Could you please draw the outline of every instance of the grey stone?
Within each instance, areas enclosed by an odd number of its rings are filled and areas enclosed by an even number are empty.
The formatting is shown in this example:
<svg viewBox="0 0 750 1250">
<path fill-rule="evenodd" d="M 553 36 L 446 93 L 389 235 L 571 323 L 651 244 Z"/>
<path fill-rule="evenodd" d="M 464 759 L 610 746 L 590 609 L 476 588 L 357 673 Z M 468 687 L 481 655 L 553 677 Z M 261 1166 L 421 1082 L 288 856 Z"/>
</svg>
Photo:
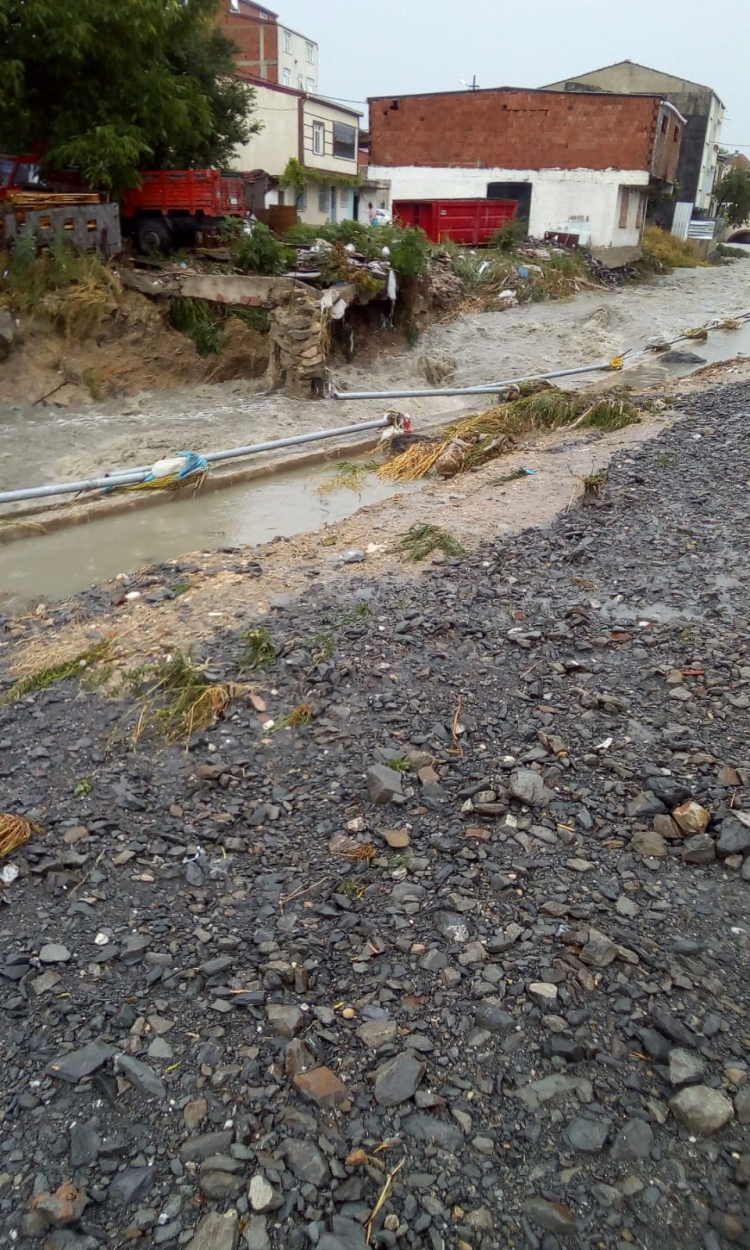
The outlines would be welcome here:
<svg viewBox="0 0 750 1250">
<path fill-rule="evenodd" d="M 364 1023 L 357 1030 L 357 1034 L 368 1047 L 376 1049 L 389 1045 L 394 1041 L 397 1033 L 397 1025 L 395 1021 L 385 1020 L 377 1020 Z"/>
<path fill-rule="evenodd" d="M 301 1028 L 305 1018 L 304 1014 L 301 1009 L 293 1005 L 287 1005 L 269 1004 L 266 1009 L 267 1016 L 270 1023 L 280 1035 L 289 1039 L 294 1038 Z"/>
<path fill-rule="evenodd" d="M 412 1098 L 426 1071 L 425 1063 L 417 1061 L 412 1054 L 405 1053 L 385 1062 L 376 1070 L 374 1084 L 374 1094 L 376 1102 L 381 1106 L 395 1106 Z"/>
<path fill-rule="evenodd" d="M 606 1142 L 611 1126 L 611 1120 L 595 1120 L 584 1117 L 577 1117 L 568 1126 L 566 1130 L 566 1138 L 572 1148 L 580 1152 L 592 1153 L 600 1151 Z"/>
<path fill-rule="evenodd" d="M 514 1017 L 491 1001 L 481 1002 L 475 1014 L 475 1024 L 477 1028 L 485 1029 L 493 1033 L 506 1033 L 515 1028 L 517 1022 Z"/>
<path fill-rule="evenodd" d="M 464 1134 L 458 1126 L 451 1124 L 432 1116 L 422 1113 L 416 1112 L 403 1119 L 403 1127 L 406 1133 L 415 1140 L 424 1143 L 433 1143 L 451 1153 L 457 1153 L 461 1148 L 464 1141 Z"/>
<path fill-rule="evenodd" d="M 264 1176 L 257 1174 L 251 1178 L 248 1193 L 248 1197 L 253 1211 L 262 1213 L 271 1209 L 275 1201 L 274 1189 Z"/>
<path fill-rule="evenodd" d="M 684 863 L 703 864 L 713 862 L 716 857 L 716 844 L 710 835 L 705 833 L 693 835 L 683 842 L 681 852 Z"/>
<path fill-rule="evenodd" d="M 611 1150 L 611 1156 L 616 1162 L 634 1158 L 646 1160 L 650 1155 L 654 1140 L 653 1129 L 642 1119 L 632 1118 L 620 1129 L 615 1138 Z"/>
<path fill-rule="evenodd" d="M 667 856 L 668 852 L 666 840 L 657 832 L 639 830 L 634 833 L 630 843 L 630 850 L 646 858 L 663 858 Z"/>
<path fill-rule="evenodd" d="M 660 774 L 644 774 L 644 789 L 651 793 L 671 810 L 683 803 L 690 798 L 690 790 L 679 782 L 673 777 Z"/>
<path fill-rule="evenodd" d="M 605 935 L 592 929 L 589 933 L 589 940 L 581 952 L 581 959 L 586 963 L 592 966 L 601 968 L 606 967 L 616 959 L 618 954 L 618 947 Z"/>
<path fill-rule="evenodd" d="M 633 800 L 628 804 L 627 813 L 629 817 L 650 816 L 660 814 L 665 814 L 667 810 L 663 802 L 655 796 L 652 791 L 647 790 L 642 792 Z"/>
<path fill-rule="evenodd" d="M 93 1126 L 89 1124 L 76 1123 L 70 1127 L 70 1164 L 72 1168 L 84 1167 L 93 1163 L 98 1157 L 102 1142 L 101 1136 Z"/>
<path fill-rule="evenodd" d="M 679 1046 L 691 1049 L 696 1049 L 698 1045 L 698 1040 L 695 1034 L 679 1020 L 661 1008 L 654 1007 L 651 1012 L 651 1019 L 656 1029 Z"/>
<path fill-rule="evenodd" d="M 516 1095 L 533 1111 L 537 1110 L 540 1106 L 562 1095 L 569 1094 L 575 1094 L 582 1102 L 587 1103 L 591 1101 L 593 1096 L 593 1089 L 590 1081 L 583 1077 L 569 1076 L 562 1073 L 556 1073 L 549 1076 L 528 1084 L 516 1091 Z"/>
<path fill-rule="evenodd" d="M 161 1078 L 146 1064 L 128 1055 L 118 1054 L 115 1061 L 115 1066 L 140 1093 L 147 1097 L 163 1101 L 166 1096 L 166 1088 Z"/>
<path fill-rule="evenodd" d="M 255 1215 L 250 1217 L 245 1226 L 243 1232 L 244 1239 L 247 1250 L 271 1250 L 271 1242 L 268 1231 L 268 1223 L 265 1215 Z"/>
<path fill-rule="evenodd" d="M 48 964 L 68 962 L 72 956 L 70 950 L 64 945 L 57 943 L 50 943 L 43 945 L 39 952 L 39 958 L 42 963 Z"/>
<path fill-rule="evenodd" d="M 540 1197 L 533 1197 L 524 1201 L 522 1205 L 522 1212 L 530 1221 L 546 1231 L 558 1236 L 567 1237 L 575 1235 L 577 1230 L 575 1217 L 568 1207 L 560 1203 L 549 1201 Z"/>
<path fill-rule="evenodd" d="M 154 1166 L 127 1168 L 115 1175 L 108 1188 L 108 1198 L 119 1205 L 129 1205 L 141 1201 L 148 1196 L 152 1188 L 154 1172 Z"/>
<path fill-rule="evenodd" d="M 287 1166 L 297 1179 L 318 1188 L 326 1184 L 330 1178 L 330 1174 L 327 1162 L 318 1148 L 309 1141 L 302 1141 L 295 1139 L 287 1139 L 282 1145 L 282 1150 L 286 1159 Z"/>
<path fill-rule="evenodd" d="M 403 789 L 400 773 L 386 765 L 376 765 L 367 770 L 366 781 L 370 800 L 377 805 L 384 805 L 397 799 L 403 798 Z"/>
<path fill-rule="evenodd" d="M 49 1064 L 46 1070 L 48 1074 L 71 1083 L 75 1083 L 91 1075 L 104 1065 L 115 1052 L 114 1047 L 96 1039 L 78 1050 L 64 1054 Z"/>
<path fill-rule="evenodd" d="M 238 1237 L 239 1218 L 236 1211 L 230 1211 L 224 1214 L 210 1213 L 204 1216 L 186 1250 L 236 1250 Z"/>
<path fill-rule="evenodd" d="M 532 769 L 517 769 L 511 774 L 509 782 L 509 790 L 512 797 L 532 807 L 540 807 L 551 797 L 543 782 L 541 775 Z"/>
<path fill-rule="evenodd" d="M 699 1083 L 704 1074 L 704 1065 L 702 1061 L 694 1052 L 680 1048 L 674 1048 L 669 1055 L 669 1079 L 674 1086 L 678 1086 Z"/>
<path fill-rule="evenodd" d="M 341 1237 L 334 1234 L 325 1233 L 320 1239 L 317 1244 L 317 1250 L 367 1250 L 367 1245 L 363 1234 L 361 1239 L 356 1241 L 350 1237 Z"/>
<path fill-rule="evenodd" d="M 220 1169 L 208 1168 L 201 1171 L 199 1182 L 200 1189 L 205 1196 L 213 1200 L 221 1202 L 236 1199 L 242 1191 L 244 1184 L 242 1177 L 230 1172 Z"/>
<path fill-rule="evenodd" d="M 721 822 L 720 834 L 716 843 L 716 850 L 720 858 L 725 858 L 734 854 L 746 855 L 750 850 L 750 829 L 743 825 L 733 817 L 727 817 Z"/>
<path fill-rule="evenodd" d="M 188 1139 L 180 1149 L 180 1159 L 184 1162 L 204 1161 L 214 1155 L 223 1153 L 229 1149 L 233 1139 L 233 1131 L 229 1129 L 205 1133 Z"/>
<path fill-rule="evenodd" d="M 690 1132 L 703 1137 L 711 1136 L 718 1131 L 733 1119 L 734 1111 L 731 1101 L 719 1091 L 704 1085 L 693 1085 L 682 1089 L 670 1102 L 670 1108 L 673 1114 Z"/>
<path fill-rule="evenodd" d="M 469 931 L 467 923 L 460 914 L 444 911 L 437 911 L 433 917 L 435 926 L 440 934 L 452 943 L 463 943 L 469 940 Z"/>
<path fill-rule="evenodd" d="M 659 354 L 659 359 L 664 363 L 685 365 L 700 364 L 706 364 L 706 359 L 693 352 L 679 349 L 670 349 Z"/>
<path fill-rule="evenodd" d="M 746 1124 L 750 1123 L 750 1086 L 745 1085 L 740 1091 L 735 1098 L 735 1107 L 737 1118 L 740 1124 Z"/>
</svg>

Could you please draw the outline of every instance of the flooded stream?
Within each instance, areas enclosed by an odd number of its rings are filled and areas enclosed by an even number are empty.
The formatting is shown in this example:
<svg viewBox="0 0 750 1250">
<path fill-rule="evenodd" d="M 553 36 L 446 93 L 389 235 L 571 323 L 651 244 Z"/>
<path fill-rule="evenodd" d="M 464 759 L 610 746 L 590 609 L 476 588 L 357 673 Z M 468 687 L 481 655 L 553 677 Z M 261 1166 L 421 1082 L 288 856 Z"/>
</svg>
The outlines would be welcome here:
<svg viewBox="0 0 750 1250">
<path fill-rule="evenodd" d="M 192 497 L 171 496 L 162 504 L 138 508 L 46 534 L 38 534 L 0 546 L 0 611 L 14 612 L 41 598 L 52 600 L 68 597 L 93 583 L 101 582 L 151 563 L 167 561 L 187 552 L 265 543 L 277 536 L 288 537 L 340 521 L 364 506 L 417 487 L 381 482 L 374 473 L 364 474 L 358 492 L 347 488 L 320 492 L 333 470 L 323 471 L 307 468 L 223 489 L 205 491 Z"/>
</svg>

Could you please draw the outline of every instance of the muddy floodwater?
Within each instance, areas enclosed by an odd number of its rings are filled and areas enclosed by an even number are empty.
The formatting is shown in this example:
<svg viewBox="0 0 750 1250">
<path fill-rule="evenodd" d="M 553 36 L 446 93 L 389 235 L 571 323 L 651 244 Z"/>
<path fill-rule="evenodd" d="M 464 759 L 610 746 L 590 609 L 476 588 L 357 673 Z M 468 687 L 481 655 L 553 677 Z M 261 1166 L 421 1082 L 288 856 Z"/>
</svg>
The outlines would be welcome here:
<svg viewBox="0 0 750 1250">
<path fill-rule="evenodd" d="M 91 584 L 105 581 L 153 562 L 163 562 L 187 552 L 266 543 L 277 536 L 289 537 L 340 521 L 367 504 L 375 503 L 416 487 L 381 482 L 375 473 L 365 474 L 358 489 L 322 490 L 334 469 L 325 473 L 308 468 L 223 489 L 168 498 L 165 502 L 0 545 L 0 611 L 16 611 L 38 598 L 54 600 L 69 596 Z"/>
</svg>

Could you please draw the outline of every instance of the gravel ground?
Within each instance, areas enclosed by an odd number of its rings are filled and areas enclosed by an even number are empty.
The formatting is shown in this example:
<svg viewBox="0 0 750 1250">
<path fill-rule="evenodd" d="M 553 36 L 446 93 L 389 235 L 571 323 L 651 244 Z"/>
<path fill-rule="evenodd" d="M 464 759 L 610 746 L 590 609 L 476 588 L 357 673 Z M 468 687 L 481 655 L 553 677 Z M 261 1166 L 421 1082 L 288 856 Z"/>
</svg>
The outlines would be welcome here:
<svg viewBox="0 0 750 1250">
<path fill-rule="evenodd" d="M 73 681 L 0 708 L 2 807 L 37 818 L 45 831 L 12 856 L 22 875 L 3 892 L 4 1063 L 0 1085 L 0 1221 L 6 1244 L 36 1244 L 52 1250 L 188 1245 L 194 1250 L 364 1250 L 371 1211 L 370 1245 L 420 1250 L 717 1249 L 750 1243 L 750 1110 L 748 997 L 750 809 L 748 507 L 750 385 L 740 384 L 690 398 L 687 418 L 615 459 L 602 504 L 572 509 L 549 528 L 495 540 L 464 559 L 437 564 L 418 579 L 363 573 L 345 598 L 324 584 L 281 601 L 268 618 L 278 661 L 190 751 L 111 745 L 123 708 Z M 216 679 L 236 680 L 242 642 L 226 628 L 204 650 Z M 309 727 L 279 729 L 280 718 L 302 702 L 315 710 Z M 98 594 L 48 613 L 59 622 L 105 603 Z M 180 569 L 151 570 L 168 592 Z"/>
</svg>

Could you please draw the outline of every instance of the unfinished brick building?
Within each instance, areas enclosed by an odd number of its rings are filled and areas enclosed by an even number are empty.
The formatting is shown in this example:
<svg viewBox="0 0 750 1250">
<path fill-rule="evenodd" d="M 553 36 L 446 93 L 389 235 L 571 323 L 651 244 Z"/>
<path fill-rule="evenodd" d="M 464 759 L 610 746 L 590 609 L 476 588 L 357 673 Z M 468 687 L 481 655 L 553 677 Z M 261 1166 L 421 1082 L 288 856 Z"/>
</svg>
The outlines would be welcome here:
<svg viewBox="0 0 750 1250">
<path fill-rule="evenodd" d="M 390 180 L 392 202 L 417 199 L 516 198 L 531 235 L 539 239 L 552 232 L 575 236 L 609 264 L 623 264 L 638 257 L 648 191 L 669 191 L 675 178 L 684 122 L 677 109 L 657 96 L 554 92 L 504 88 L 370 99 L 370 178 Z"/>
</svg>

